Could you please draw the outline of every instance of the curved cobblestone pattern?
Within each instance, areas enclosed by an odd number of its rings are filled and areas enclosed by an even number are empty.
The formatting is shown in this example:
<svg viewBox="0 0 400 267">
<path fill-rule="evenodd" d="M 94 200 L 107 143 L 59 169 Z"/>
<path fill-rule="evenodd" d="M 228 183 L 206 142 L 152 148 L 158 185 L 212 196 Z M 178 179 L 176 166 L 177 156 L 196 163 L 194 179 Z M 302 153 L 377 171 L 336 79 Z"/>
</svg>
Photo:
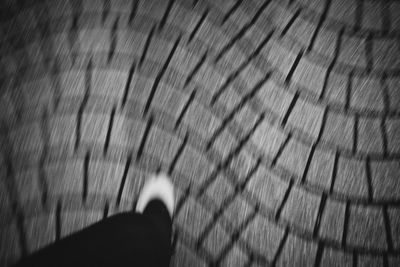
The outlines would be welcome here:
<svg viewBox="0 0 400 267">
<path fill-rule="evenodd" d="M 89 1 L 71 0 L 67 1 L 6 1 L 0 7 L 1 117 L 0 222 L 0 264 L 6 265 L 84 227 L 116 213 L 132 209 L 144 182 L 150 173 L 164 171 L 172 177 L 177 189 L 173 266 L 196 266 L 211 265 L 234 266 L 266 265 L 279 266 L 399 266 L 400 259 L 400 2 L 396 0 L 330 0 L 320 1 L 298 0 L 218 0 L 147 0 Z"/>
</svg>

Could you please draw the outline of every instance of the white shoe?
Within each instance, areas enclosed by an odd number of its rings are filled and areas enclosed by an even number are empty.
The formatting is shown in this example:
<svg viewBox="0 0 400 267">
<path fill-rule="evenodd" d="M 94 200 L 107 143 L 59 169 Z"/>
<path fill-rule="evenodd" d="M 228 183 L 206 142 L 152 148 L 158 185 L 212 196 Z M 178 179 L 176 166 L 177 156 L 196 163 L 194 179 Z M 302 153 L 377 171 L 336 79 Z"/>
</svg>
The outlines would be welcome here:
<svg viewBox="0 0 400 267">
<path fill-rule="evenodd" d="M 167 209 L 172 219 L 172 215 L 173 217 L 175 203 L 174 198 L 174 188 L 172 182 L 166 174 L 159 174 L 153 176 L 147 181 L 143 187 L 139 196 L 138 201 L 136 207 L 136 212 L 142 213 L 151 200 L 157 199 L 163 202 Z"/>
</svg>

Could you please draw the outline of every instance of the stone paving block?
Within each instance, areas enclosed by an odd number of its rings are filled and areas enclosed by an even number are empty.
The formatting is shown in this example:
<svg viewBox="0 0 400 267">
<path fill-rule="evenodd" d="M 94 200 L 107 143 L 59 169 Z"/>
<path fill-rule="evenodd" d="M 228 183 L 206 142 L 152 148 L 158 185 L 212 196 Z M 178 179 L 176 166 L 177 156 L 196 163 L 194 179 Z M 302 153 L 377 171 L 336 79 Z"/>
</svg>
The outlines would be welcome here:
<svg viewBox="0 0 400 267">
<path fill-rule="evenodd" d="M 368 0 L 363 2 L 362 10 L 363 14 L 362 16 L 361 27 L 373 30 L 380 31 L 382 30 L 382 24 L 383 26 L 382 19 L 382 12 L 378 12 L 378 10 L 381 10 L 381 3 L 369 0 Z"/>
<path fill-rule="evenodd" d="M 326 27 L 326 26 L 322 25 L 318 34 L 315 39 L 314 46 L 313 44 L 313 49 L 316 53 L 320 54 L 325 55 L 330 58 L 333 58 L 335 51 L 335 45 L 337 41 L 336 41 L 338 36 L 337 31 L 335 31 Z M 320 3 L 319 0 L 318 3 Z"/>
<path fill-rule="evenodd" d="M 11 94 L 5 93 L 4 92 L 2 98 L 0 101 L 0 112 L 2 119 L 7 118 L 8 120 L 12 120 L 13 119 L 17 116 L 16 111 L 16 110 L 20 108 L 19 105 L 20 107 L 21 103 L 16 104 L 12 99 L 13 97 L 9 95 Z"/>
<path fill-rule="evenodd" d="M 93 224 L 101 220 L 103 215 L 103 211 L 87 210 L 82 210 L 78 211 L 68 211 L 61 214 L 61 238 L 68 236 Z"/>
<path fill-rule="evenodd" d="M 285 114 L 293 98 L 293 93 L 290 92 L 279 87 L 271 81 L 267 81 L 261 88 L 259 92 L 257 93 L 257 97 L 263 105 L 268 111 L 272 112 L 279 117 L 282 118 Z"/>
<path fill-rule="evenodd" d="M 217 66 L 217 68 L 221 70 L 221 74 L 225 75 L 229 75 L 238 69 L 238 66 L 241 66 L 242 63 L 246 61 L 247 57 L 238 46 L 233 46 L 225 53 L 223 55 L 218 61 Z"/>
<path fill-rule="evenodd" d="M 174 41 L 168 41 L 164 39 L 159 37 L 153 36 L 147 51 L 145 60 L 150 60 L 156 62 L 160 64 L 159 68 L 161 69 L 162 66 L 166 61 L 174 45 Z"/>
<path fill-rule="evenodd" d="M 9 132 L 9 137 L 11 142 L 12 148 L 12 152 L 15 155 L 21 155 L 34 152 L 35 159 L 38 159 L 41 153 L 43 146 L 43 141 L 41 135 L 42 128 L 38 121 L 33 123 L 27 123 L 24 125 L 14 129 Z"/>
<path fill-rule="evenodd" d="M 219 96 L 216 102 L 224 111 L 224 116 L 228 116 L 239 103 L 241 101 L 241 97 L 235 88 L 236 84 L 231 83 Z"/>
<path fill-rule="evenodd" d="M 393 267 L 400 266 L 400 256 L 389 256 L 388 259 L 388 265 L 389 267 Z"/>
<path fill-rule="evenodd" d="M 375 39 L 373 42 L 373 57 L 374 67 L 377 69 L 399 69 L 400 65 L 400 55 L 398 55 L 399 43 L 393 38 L 388 39 Z"/>
<path fill-rule="evenodd" d="M 146 126 L 144 122 L 139 120 L 131 119 L 125 116 L 118 114 L 116 114 L 114 118 L 113 127 L 111 131 L 110 146 L 114 145 L 124 147 L 129 150 L 138 149 Z"/>
<path fill-rule="evenodd" d="M 364 153 L 383 153 L 383 142 L 381 128 L 381 124 L 380 120 L 376 119 L 370 119 L 361 117 L 358 122 L 358 137 L 357 150 Z"/>
<path fill-rule="evenodd" d="M 146 180 L 150 178 L 154 173 L 149 170 L 144 170 L 130 166 L 129 170 L 128 171 L 123 190 L 121 197 L 121 202 L 124 201 L 131 203 L 134 203 L 138 198 L 142 188 Z M 176 189 L 176 193 L 180 192 Z"/>
<path fill-rule="evenodd" d="M 230 242 L 230 236 L 228 232 L 218 223 L 216 223 L 208 234 L 203 243 L 203 245 L 204 249 L 208 251 L 211 255 L 214 261 L 215 260 L 219 257 L 219 256 L 223 250 Z"/>
<path fill-rule="evenodd" d="M 307 174 L 306 179 L 310 184 L 319 186 L 325 189 L 329 189 L 331 184 L 331 178 L 333 170 L 334 163 L 334 159 L 335 155 L 330 151 L 326 151 L 322 149 L 315 149 Z"/>
<path fill-rule="evenodd" d="M 386 81 L 389 98 L 389 109 L 393 111 L 397 111 L 400 110 L 400 90 L 397 89 L 400 88 L 400 78 L 395 77 L 393 78 L 388 78 Z"/>
<path fill-rule="evenodd" d="M 128 71 L 117 70 L 107 69 L 96 69 L 96 68 L 92 71 L 91 90 L 91 94 L 112 98 L 113 97 L 120 99 L 122 97 L 128 77 Z"/>
<path fill-rule="evenodd" d="M 83 116 L 85 116 L 86 115 L 90 117 L 94 115 L 92 114 L 99 115 L 100 115 L 108 117 L 111 115 L 111 112 L 114 107 L 116 108 L 118 102 L 120 102 L 116 98 L 97 96 L 93 95 L 92 97 L 89 97 L 87 102 L 85 105 L 82 116 L 82 122 L 83 120 Z M 63 103 L 63 104 L 67 104 L 65 103 L 71 104 L 72 108 L 68 109 L 67 114 L 69 114 L 73 113 L 78 114 L 82 102 L 81 101 L 79 102 L 75 100 L 77 99 L 72 99 Z M 95 120 L 97 119 L 93 119 L 91 120 Z M 74 102 L 71 101 L 76 101 Z"/>
<path fill-rule="evenodd" d="M 317 244 L 313 242 L 307 241 L 300 238 L 291 234 L 290 233 L 284 245 L 276 266 L 311 266 L 315 261 L 316 254 L 317 250 Z"/>
<path fill-rule="evenodd" d="M 261 69 L 254 64 L 250 64 L 240 72 L 239 76 L 246 86 L 247 87 L 241 88 L 240 87 L 242 94 L 248 93 L 251 90 L 265 77 L 266 73 Z"/>
<path fill-rule="evenodd" d="M 282 132 L 276 125 L 272 125 L 265 120 L 259 125 L 255 131 L 250 139 L 251 143 L 254 144 L 262 155 L 270 158 L 274 158 L 283 142 L 285 141 L 286 137 L 285 133 Z"/>
<path fill-rule="evenodd" d="M 93 145 L 99 145 L 103 146 L 104 145 L 108 129 L 110 116 L 109 114 L 104 114 L 84 113 L 82 116 L 81 140 L 84 144 Z"/>
<path fill-rule="evenodd" d="M 103 5 L 101 1 L 100 0 L 96 0 L 91 3 L 87 3 L 83 2 L 82 5 L 82 11 L 87 12 L 91 12 L 100 13 L 102 9 Z"/>
<path fill-rule="evenodd" d="M 345 203 L 336 201 L 328 198 L 326 202 L 324 210 L 322 214 L 320 227 L 319 231 L 319 235 L 323 238 L 329 239 L 338 242 L 342 242 L 342 236 L 344 224 L 345 214 Z"/>
<path fill-rule="evenodd" d="M 324 85 L 324 81 L 326 74 L 326 68 L 324 68 L 315 63 L 310 62 L 309 58 L 303 57 L 300 61 L 298 65 L 293 74 L 292 79 L 295 83 L 303 88 L 308 91 L 316 95 L 316 96 L 320 96 L 322 89 Z"/>
<path fill-rule="evenodd" d="M 33 217 L 25 221 L 25 232 L 27 241 L 28 249 L 30 253 L 34 252 L 46 246 L 55 241 L 56 230 L 55 226 L 56 222 L 55 217 L 52 212 L 51 214 L 45 214 Z"/>
<path fill-rule="evenodd" d="M 320 266 L 335 267 L 351 267 L 353 262 L 352 261 L 352 255 L 341 251 L 332 249 L 328 247 L 324 248 L 324 249 L 321 261 Z"/>
<path fill-rule="evenodd" d="M 306 19 L 303 19 L 300 15 L 300 17 L 296 19 L 289 29 L 286 36 L 290 37 L 293 40 L 295 40 L 301 44 L 301 45 L 306 46 L 308 45 L 311 39 L 316 28 L 316 24 L 310 22 Z"/>
<path fill-rule="evenodd" d="M 221 87 L 224 83 L 226 79 L 224 76 L 219 73 L 215 71 L 211 65 L 205 62 L 205 64 L 204 62 L 198 71 L 197 71 L 192 80 L 194 84 L 198 84 L 205 89 L 208 93 L 212 95 L 216 93 Z"/>
<path fill-rule="evenodd" d="M 213 163 L 209 162 L 207 158 L 202 154 L 200 152 L 189 146 L 186 146 L 183 151 L 178 160 L 175 169 L 175 171 L 185 176 L 186 182 L 195 186 L 202 184 L 210 175 L 213 171 L 215 167 L 214 167 Z"/>
<path fill-rule="evenodd" d="M 128 9 L 129 11 L 131 7 L 132 9 L 132 3 L 128 2 L 130 1 L 122 0 L 117 0 L 112 3 L 110 3 L 110 11 L 115 12 L 119 12 L 123 13 L 127 12 Z"/>
<path fill-rule="evenodd" d="M 180 3 L 179 4 L 173 5 L 169 14 L 167 21 L 167 23 L 175 26 L 180 28 L 182 31 L 187 32 L 192 32 L 197 23 L 201 16 L 200 14 L 194 11 L 192 11 L 186 8 Z"/>
<path fill-rule="evenodd" d="M 24 42 L 30 42 L 29 45 L 28 45 L 24 48 L 26 55 L 30 55 L 31 59 L 26 60 L 21 61 L 26 63 L 24 64 L 38 64 L 39 66 L 44 62 L 45 58 L 45 53 L 41 53 L 40 49 L 41 46 L 40 41 L 36 40 L 35 39 L 31 37 L 27 37 Z M 27 34 L 26 31 L 21 31 L 20 34 Z"/>
<path fill-rule="evenodd" d="M 266 265 L 263 265 L 263 262 L 254 261 L 251 263 L 252 264 L 247 266 L 254 267 L 261 267 Z"/>
<path fill-rule="evenodd" d="M 350 206 L 350 215 L 348 229 L 347 240 L 347 244 L 350 245 L 364 248 L 387 249 L 385 229 L 383 218 L 383 214 L 381 209 L 374 207 L 354 206 Z"/>
<path fill-rule="evenodd" d="M 229 42 L 230 38 L 223 33 L 222 30 L 212 24 L 209 20 L 210 19 L 206 19 L 202 24 L 197 33 L 196 37 L 204 43 L 212 45 L 212 49 L 216 50 L 214 51 L 219 51 Z"/>
<path fill-rule="evenodd" d="M 166 69 L 160 81 L 159 88 L 158 86 L 156 92 L 157 94 L 159 90 L 166 91 L 165 93 L 166 95 L 170 95 L 174 93 L 169 91 L 174 91 L 178 98 L 179 97 L 185 99 L 189 98 L 189 96 L 191 92 L 190 90 L 186 90 L 184 89 L 185 81 L 187 77 L 188 76 L 179 70 L 171 67 Z M 153 107 L 156 105 L 152 103 Z M 160 88 L 166 88 L 164 89 L 158 89 Z M 155 101 L 155 99 L 152 100 Z"/>
<path fill-rule="evenodd" d="M 221 15 L 227 13 L 234 5 L 236 1 L 234 0 L 226 0 L 228 1 L 222 0 L 217 0 L 209 3 L 216 7 L 218 7 L 218 13 L 216 10 L 217 15 Z"/>
<path fill-rule="evenodd" d="M 239 248 L 238 245 L 235 244 L 233 247 L 224 258 L 221 263 L 221 266 L 227 267 L 234 266 L 247 266 L 246 263 L 247 265 L 249 259 L 248 255 Z"/>
<path fill-rule="evenodd" d="M 208 187 L 206 193 L 205 193 L 208 198 L 213 201 L 216 207 L 221 207 L 221 206 L 226 199 L 230 197 L 234 192 L 235 188 L 233 187 L 232 182 L 228 181 L 228 179 L 232 179 L 227 177 L 223 174 L 219 174 L 212 183 Z"/>
<path fill-rule="evenodd" d="M 254 198 L 260 203 L 262 207 L 266 207 L 268 209 L 272 211 L 276 211 L 280 204 L 283 198 L 288 186 L 289 185 L 279 177 L 269 171 L 265 167 L 260 167 L 253 176 L 247 184 L 246 189 L 251 195 Z"/>
<path fill-rule="evenodd" d="M 75 134 L 76 124 L 76 116 L 72 115 L 64 115 L 62 116 L 54 116 L 50 118 L 49 123 L 49 139 L 48 141 L 50 146 L 64 145 L 65 144 L 72 149 L 72 144 L 75 144 L 76 132 Z"/>
<path fill-rule="evenodd" d="M 293 12 L 290 11 L 285 8 L 284 5 L 278 2 L 271 2 L 255 24 L 255 26 L 261 29 L 265 28 L 265 25 L 270 25 L 278 29 L 282 29 L 289 21 L 293 15 Z"/>
<path fill-rule="evenodd" d="M 212 214 L 209 209 L 207 209 L 201 205 L 196 201 L 193 198 L 189 197 L 185 202 L 180 211 L 176 215 L 175 222 L 184 232 L 188 234 L 192 237 L 197 240 L 202 232 L 203 232 L 206 226 L 211 222 L 212 218 Z"/>
<path fill-rule="evenodd" d="M 258 117 L 255 111 L 253 111 L 251 107 L 247 104 L 241 108 L 235 116 L 233 120 L 234 123 L 241 127 L 244 132 L 247 133 L 253 128 L 257 121 Z"/>
<path fill-rule="evenodd" d="M 39 117 L 43 111 L 43 108 L 45 108 L 52 102 L 54 93 L 53 84 L 50 78 L 46 77 L 40 78 L 39 73 L 35 73 L 36 70 L 32 70 L 32 80 L 25 82 L 19 87 L 15 88 L 17 90 L 21 93 L 18 100 L 22 102 L 21 108 L 25 111 L 28 111 L 34 115 Z M 28 116 L 32 116 L 32 114 L 28 114 Z"/>
<path fill-rule="evenodd" d="M 69 15 L 69 16 L 73 14 L 73 11 L 71 7 L 70 3 L 66 2 L 60 2 L 56 1 L 54 2 L 50 2 L 46 3 L 46 8 L 48 8 L 48 10 L 50 18 L 59 18 L 63 16 Z"/>
<path fill-rule="evenodd" d="M 176 266 L 174 267 L 184 266 L 203 267 L 208 266 L 204 259 L 199 257 L 199 255 L 194 251 L 188 248 L 186 245 L 182 244 L 182 242 L 178 241 L 175 253 L 172 256 L 170 266 Z"/>
<path fill-rule="evenodd" d="M 143 50 L 148 33 L 147 33 L 125 29 L 120 29 L 116 35 L 116 40 L 117 38 L 115 50 L 117 53 L 130 54 L 137 57 L 138 58 L 140 57 Z"/>
<path fill-rule="evenodd" d="M 374 199 L 398 199 L 400 196 L 400 162 L 392 160 L 394 161 L 372 161 L 370 167 L 371 165 L 371 179 Z"/>
<path fill-rule="evenodd" d="M 10 200 L 9 194 L 6 183 L 6 175 L 5 170 L 0 170 L 0 217 L 0 221 L 2 224 L 2 220 L 10 219 L 12 216 L 13 211 L 12 204 Z M 36 192 L 33 190 L 28 190 L 33 192 L 38 193 L 37 189 L 36 188 Z M 24 196 L 24 194 L 21 195 Z M 24 190 L 19 190 L 22 191 Z"/>
<path fill-rule="evenodd" d="M 151 109 L 157 109 L 158 111 L 165 112 L 170 115 L 177 120 L 186 104 L 189 98 L 190 94 L 188 93 L 184 94 L 181 90 L 177 90 L 170 85 L 165 83 L 161 83 L 156 91 L 153 99 L 151 105 Z"/>
<path fill-rule="evenodd" d="M 322 2 L 318 2 L 311 0 L 301 0 L 297 2 L 302 5 L 302 6 L 312 10 L 318 13 L 322 13 L 324 8 L 324 3 Z"/>
<path fill-rule="evenodd" d="M 397 249 L 400 248 L 400 209 L 398 208 L 390 208 L 388 211 L 390 224 L 392 241 L 393 241 L 393 247 Z"/>
<path fill-rule="evenodd" d="M 249 22 L 256 11 L 256 3 L 253 2 L 254 6 L 248 4 L 244 4 L 239 7 L 241 8 L 236 9 L 234 13 L 231 13 L 231 14 L 228 20 L 224 23 L 223 27 L 225 27 L 227 23 L 228 24 L 234 24 L 237 28 L 241 29 L 245 24 Z M 236 31 L 235 34 L 237 33 Z"/>
<path fill-rule="evenodd" d="M 111 29 L 107 31 L 101 28 L 96 28 L 92 29 L 88 29 L 83 31 L 78 32 L 77 42 L 79 45 L 79 49 L 80 53 L 91 53 L 96 54 L 107 53 L 109 49 L 110 45 L 110 37 L 109 39 Z"/>
<path fill-rule="evenodd" d="M 389 8 L 390 16 L 392 20 L 391 27 L 392 30 L 396 30 L 396 31 L 400 30 L 400 19 L 398 15 L 400 11 L 400 3 L 394 1 L 389 3 Z"/>
<path fill-rule="evenodd" d="M 161 160 L 166 166 L 170 166 L 182 142 L 178 137 L 167 132 L 157 127 L 152 127 L 146 141 L 146 145 L 144 149 L 144 153 L 151 156 Z"/>
<path fill-rule="evenodd" d="M 334 0 L 336 1 L 332 1 L 331 6 L 328 13 L 328 17 L 329 19 L 339 21 L 348 25 L 351 27 L 355 24 L 355 19 L 356 14 L 357 2 L 353 0 L 349 1 L 342 1 Z"/>
<path fill-rule="evenodd" d="M 184 202 L 184 200 L 186 197 L 186 192 L 184 191 L 188 190 L 188 188 L 180 187 L 181 186 L 176 186 L 175 189 L 175 203 L 182 202 Z M 174 176 L 171 176 L 171 179 L 174 184 L 175 184 Z"/>
<path fill-rule="evenodd" d="M 89 175 L 88 180 L 88 190 L 89 194 L 97 194 L 95 193 L 104 194 L 110 196 L 117 196 L 119 188 L 125 167 L 124 164 L 102 160 L 93 160 L 93 159 L 89 161 L 88 172 Z"/>
<path fill-rule="evenodd" d="M 335 145 L 339 147 L 351 150 L 353 146 L 353 141 L 354 121 L 354 117 L 351 117 L 337 113 L 332 112 L 328 112 L 324 129 L 323 128 L 322 140 L 326 141 Z"/>
<path fill-rule="evenodd" d="M 60 82 L 60 90 L 62 93 L 62 98 L 77 96 L 81 96 L 83 97 L 85 91 L 84 84 L 84 79 L 85 72 L 78 70 L 70 70 L 62 72 L 61 72 L 58 77 L 58 81 Z"/>
<path fill-rule="evenodd" d="M 288 124 L 301 131 L 309 136 L 315 141 L 318 137 L 321 128 L 324 110 L 321 106 L 310 104 L 309 102 L 299 99 L 293 109 L 288 119 Z"/>
<path fill-rule="evenodd" d="M 266 220 L 266 218 L 257 215 L 250 223 L 242 233 L 240 238 L 246 242 L 250 247 L 254 251 L 258 254 L 265 256 L 268 260 L 272 260 L 278 248 L 280 242 L 283 237 L 284 230 L 278 227 L 273 223 Z"/>
<path fill-rule="evenodd" d="M 87 29 L 99 28 L 99 25 L 103 25 L 104 25 L 107 30 L 111 29 L 112 22 L 115 21 L 106 18 L 103 24 L 103 20 L 102 11 L 104 5 L 100 1 L 96 0 L 91 6 L 86 3 L 84 3 L 82 8 L 79 8 L 83 11 L 80 11 L 82 15 L 78 19 L 76 28 L 81 31 L 85 31 Z M 79 45 L 77 45 L 78 34 L 76 32 L 73 37 L 73 46 L 79 48 Z M 77 9 L 73 13 L 77 14 Z"/>
<path fill-rule="evenodd" d="M 262 28 L 255 27 L 251 27 L 251 28 L 247 30 L 243 38 L 249 40 L 251 40 L 251 43 L 255 46 L 253 47 L 258 47 L 265 38 L 269 32 L 270 31 L 266 31 L 265 27 L 261 29 Z M 266 26 L 268 25 L 263 25 Z M 257 25 L 257 22 L 256 23 Z"/>
<path fill-rule="evenodd" d="M 327 81 L 325 96 L 324 98 L 331 104 L 334 104 L 339 105 L 343 107 L 346 103 L 346 99 L 348 79 L 347 75 L 335 73 L 336 72 L 331 72 Z"/>
<path fill-rule="evenodd" d="M 297 56 L 294 52 L 284 47 L 279 43 L 277 41 L 271 40 L 267 45 L 262 51 L 261 53 L 267 58 L 268 63 L 276 69 L 285 77 L 287 76 Z"/>
<path fill-rule="evenodd" d="M 57 196 L 70 193 L 75 194 L 81 194 L 83 187 L 83 172 L 84 174 L 83 165 L 83 159 L 72 159 L 66 161 L 62 164 L 55 163 L 47 165 L 45 169 L 46 177 L 48 177 L 47 182 L 48 187 L 49 191 L 49 195 L 59 197 Z"/>
<path fill-rule="evenodd" d="M 383 258 L 378 256 L 366 255 L 362 255 L 364 254 L 358 256 L 358 267 L 383 267 L 384 265 Z"/>
<path fill-rule="evenodd" d="M 365 68 L 367 63 L 366 54 L 366 52 L 365 39 L 361 39 L 357 37 L 350 37 L 345 35 L 342 37 L 342 41 L 339 54 L 338 61 L 339 62 L 349 65 L 361 68 Z"/>
<path fill-rule="evenodd" d="M 222 161 L 226 161 L 232 154 L 239 145 L 240 139 L 236 137 L 233 133 L 230 132 L 228 128 L 225 128 L 218 136 L 215 140 L 212 146 L 215 150 L 221 157 Z"/>
<path fill-rule="evenodd" d="M 55 63 L 61 69 L 67 69 L 66 66 L 73 66 L 73 61 L 71 55 L 71 53 L 76 55 L 77 49 L 74 44 L 75 39 L 68 34 L 68 29 L 70 29 L 73 21 L 69 20 L 61 19 L 66 16 L 61 14 L 56 20 L 52 27 L 54 28 L 54 35 L 46 37 L 42 40 L 45 42 L 51 42 L 48 40 L 52 40 L 52 51 L 59 56 L 59 57 Z"/>
<path fill-rule="evenodd" d="M 146 77 L 147 76 L 156 75 L 153 73 L 146 73 L 152 71 L 153 71 L 153 65 L 146 64 L 146 61 L 142 66 L 140 73 L 134 73 L 132 78 L 131 83 L 128 89 L 127 101 L 135 101 L 140 103 L 144 105 L 147 101 L 152 87 L 154 83 L 154 79 Z M 129 104 L 127 107 L 127 113 L 129 113 L 129 108 L 133 108 L 133 110 L 137 110 L 137 107 L 129 107 Z"/>
<path fill-rule="evenodd" d="M 32 168 L 25 170 L 21 171 L 15 174 L 14 179 L 18 202 L 22 204 L 32 204 L 34 203 L 39 205 L 42 195 L 42 189 L 39 183 L 40 180 L 38 176 L 39 172 L 37 168 Z M 4 202 L 6 210 L 1 211 L 6 211 L 9 207 L 11 212 L 11 204 L 8 198 L 8 194 L 5 193 L 6 199 L 5 197 Z M 6 181 L 6 176 L 4 176 L 4 181 Z M 3 188 L 6 190 L 6 187 Z"/>
<path fill-rule="evenodd" d="M 383 100 L 382 91 L 379 80 L 375 79 L 367 78 L 363 77 L 357 78 L 359 77 L 354 77 L 352 83 L 352 87 L 350 101 L 350 106 L 356 108 L 354 109 L 367 110 L 378 111 L 382 111 L 384 106 Z"/>
<path fill-rule="evenodd" d="M 238 181 L 243 181 L 254 167 L 256 164 L 256 158 L 254 158 L 247 148 L 249 147 L 244 147 L 238 154 L 233 157 L 229 165 L 230 169 L 238 176 Z"/>
<path fill-rule="evenodd" d="M 221 124 L 220 120 L 207 109 L 198 103 L 194 101 L 188 109 L 183 120 L 183 122 L 193 129 L 193 130 L 198 131 L 201 136 L 207 140 L 210 138 L 217 128 Z"/>
<path fill-rule="evenodd" d="M 125 24 L 128 25 L 124 27 L 129 27 L 128 24 L 132 25 L 131 27 L 135 30 L 137 31 L 145 34 L 143 38 L 143 42 L 145 42 L 152 28 L 157 26 L 157 22 L 152 16 L 146 15 L 142 15 L 136 14 L 132 21 L 129 24 L 129 21 Z M 161 36 L 165 36 L 165 30 L 163 31 L 158 31 L 158 32 Z M 170 29 L 171 26 L 168 24 L 164 27 Z M 129 14 L 129 13 L 125 15 L 125 16 L 129 16 Z M 112 29 L 112 25 L 108 26 Z M 142 50 L 140 50 L 140 53 L 142 53 Z M 129 20 L 129 17 L 127 19 Z M 157 34 L 157 32 L 154 33 Z"/>
<path fill-rule="evenodd" d="M 198 55 L 197 55 L 191 51 L 178 45 L 178 46 L 174 54 L 171 59 L 170 66 L 178 71 L 183 74 L 188 75 L 190 72 L 196 65 L 200 59 Z"/>
<path fill-rule="evenodd" d="M 338 162 L 338 168 L 337 172 L 334 186 L 334 190 L 339 193 L 344 194 L 351 197 L 362 198 L 368 197 L 368 190 L 366 172 L 366 166 L 365 162 L 357 159 L 351 158 L 339 157 Z"/>
<path fill-rule="evenodd" d="M 400 119 L 389 119 L 385 121 L 387 134 L 388 144 L 388 149 L 389 153 L 400 153 L 400 137 L 399 139 L 400 133 Z"/>
<path fill-rule="evenodd" d="M 301 177 L 304 171 L 310 151 L 310 147 L 303 144 L 292 138 L 287 144 L 284 149 L 277 162 L 277 166 L 281 166 L 295 175 Z"/>
<path fill-rule="evenodd" d="M 160 20 L 163 16 L 167 7 L 167 2 L 162 2 L 155 0 L 150 0 L 145 3 L 141 2 L 139 2 L 137 13 L 137 14 L 150 16 L 152 18 Z"/>
<path fill-rule="evenodd" d="M 241 195 L 237 195 L 231 203 L 227 206 L 223 212 L 223 216 L 228 222 L 234 231 L 238 229 L 252 213 L 253 213 L 254 209 Z"/>
<path fill-rule="evenodd" d="M 3 266 L 7 266 L 13 264 L 18 259 L 22 256 L 22 253 L 19 240 L 19 234 L 16 222 L 13 221 L 12 223 L 7 225 L 3 225 L 0 229 L 0 262 Z"/>
<path fill-rule="evenodd" d="M 307 192 L 302 189 L 295 187 L 291 191 L 287 201 L 282 211 L 281 218 L 286 221 L 287 221 L 292 225 L 300 228 L 310 232 L 313 230 L 318 213 L 319 203 L 320 205 L 320 197 Z"/>
</svg>

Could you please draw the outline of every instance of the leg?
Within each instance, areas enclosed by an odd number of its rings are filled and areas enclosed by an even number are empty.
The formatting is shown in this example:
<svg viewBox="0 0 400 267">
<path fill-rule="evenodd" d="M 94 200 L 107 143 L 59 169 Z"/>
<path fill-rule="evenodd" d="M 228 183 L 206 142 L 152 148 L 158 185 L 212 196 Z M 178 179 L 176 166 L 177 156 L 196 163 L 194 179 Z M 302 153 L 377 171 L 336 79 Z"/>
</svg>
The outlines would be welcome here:
<svg viewBox="0 0 400 267">
<path fill-rule="evenodd" d="M 168 266 L 170 258 L 170 229 L 171 225 L 163 225 L 163 223 L 155 222 L 157 215 L 152 212 L 150 216 L 133 213 L 125 213 L 114 216 L 93 225 L 58 242 L 43 249 L 27 258 L 22 260 L 17 266 L 75 266 L 79 265 L 94 266 L 120 266 L 124 265 L 139 266 Z M 159 208 L 155 203 L 155 208 Z"/>
<path fill-rule="evenodd" d="M 137 213 L 129 212 L 113 216 L 55 243 L 20 261 L 16 266 L 75 266 L 79 265 L 94 266 L 168 266 L 170 261 L 171 253 L 172 216 L 174 207 L 174 197 L 172 185 L 166 176 L 152 178 L 144 187 L 139 198 L 137 209 Z"/>
<path fill-rule="evenodd" d="M 143 213 L 143 214 L 148 220 L 152 222 L 156 230 L 160 235 L 161 236 L 163 241 L 170 243 L 171 242 L 172 230 L 172 219 L 169 214 L 168 211 L 162 201 L 158 200 L 152 200 L 147 206 Z"/>
</svg>

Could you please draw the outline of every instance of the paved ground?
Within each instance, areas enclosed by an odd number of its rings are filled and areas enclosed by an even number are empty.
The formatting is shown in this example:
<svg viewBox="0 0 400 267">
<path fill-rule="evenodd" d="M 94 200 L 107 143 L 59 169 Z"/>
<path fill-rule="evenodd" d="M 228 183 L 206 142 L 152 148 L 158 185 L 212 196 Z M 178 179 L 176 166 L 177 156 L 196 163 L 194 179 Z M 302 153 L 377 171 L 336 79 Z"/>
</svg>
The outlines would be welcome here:
<svg viewBox="0 0 400 267">
<path fill-rule="evenodd" d="M 116 213 L 131 209 L 148 174 L 160 170 L 170 173 L 178 190 L 177 211 L 174 224 L 176 234 L 174 266 L 222 265 L 227 266 L 269 265 L 290 266 L 400 266 L 400 2 L 396 0 L 289 0 L 254 0 L 220 1 L 208 0 L 64 1 L 11 1 L 1 7 L 1 92 L 0 265 L 7 264 L 81 228 Z"/>
</svg>

